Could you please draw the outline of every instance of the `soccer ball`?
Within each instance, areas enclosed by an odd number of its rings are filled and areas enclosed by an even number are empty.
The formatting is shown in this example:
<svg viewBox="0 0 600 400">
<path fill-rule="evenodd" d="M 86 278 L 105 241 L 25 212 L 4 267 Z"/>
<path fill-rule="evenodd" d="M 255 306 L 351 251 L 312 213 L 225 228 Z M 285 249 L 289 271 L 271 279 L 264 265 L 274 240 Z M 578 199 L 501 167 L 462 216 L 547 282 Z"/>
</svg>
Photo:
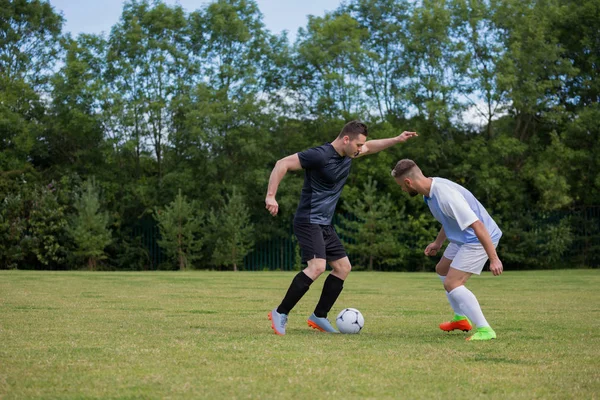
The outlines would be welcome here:
<svg viewBox="0 0 600 400">
<path fill-rule="evenodd" d="M 364 318 L 360 311 L 356 309 L 352 308 L 344 308 L 338 315 L 336 319 L 336 324 L 338 329 L 341 333 L 348 334 L 352 334 L 360 332 L 364 325 Z"/>
</svg>

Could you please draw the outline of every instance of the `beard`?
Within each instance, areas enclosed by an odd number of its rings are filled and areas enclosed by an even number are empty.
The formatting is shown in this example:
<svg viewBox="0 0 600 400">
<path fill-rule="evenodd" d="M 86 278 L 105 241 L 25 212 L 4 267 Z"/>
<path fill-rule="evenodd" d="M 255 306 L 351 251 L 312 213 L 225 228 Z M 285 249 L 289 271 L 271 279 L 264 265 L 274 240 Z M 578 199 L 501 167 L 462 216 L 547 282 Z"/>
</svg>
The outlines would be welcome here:
<svg viewBox="0 0 600 400">
<path fill-rule="evenodd" d="M 408 192 L 408 194 L 412 197 L 414 197 L 418 195 L 419 194 L 416 190 L 412 189 L 411 188 Z"/>
</svg>

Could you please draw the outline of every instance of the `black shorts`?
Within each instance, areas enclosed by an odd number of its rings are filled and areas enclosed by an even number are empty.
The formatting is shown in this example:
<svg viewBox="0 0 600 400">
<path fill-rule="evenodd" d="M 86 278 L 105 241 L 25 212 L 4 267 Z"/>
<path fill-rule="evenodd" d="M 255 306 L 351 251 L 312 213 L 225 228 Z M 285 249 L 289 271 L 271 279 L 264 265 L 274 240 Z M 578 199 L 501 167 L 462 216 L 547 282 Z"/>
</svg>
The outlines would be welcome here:
<svg viewBox="0 0 600 400">
<path fill-rule="evenodd" d="M 345 249 L 332 225 L 322 225 L 299 222 L 294 222 L 294 231 L 295 235 L 298 240 L 301 251 L 302 262 L 305 263 L 314 258 L 319 258 L 324 259 L 329 262 L 338 260 L 347 256 Z"/>
</svg>

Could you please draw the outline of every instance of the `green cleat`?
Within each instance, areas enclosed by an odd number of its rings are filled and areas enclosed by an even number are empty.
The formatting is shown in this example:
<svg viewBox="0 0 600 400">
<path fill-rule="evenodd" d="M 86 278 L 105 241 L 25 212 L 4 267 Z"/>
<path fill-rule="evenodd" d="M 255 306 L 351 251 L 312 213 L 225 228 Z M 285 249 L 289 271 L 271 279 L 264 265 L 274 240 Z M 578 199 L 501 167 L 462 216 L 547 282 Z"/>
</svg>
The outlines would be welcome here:
<svg viewBox="0 0 600 400">
<path fill-rule="evenodd" d="M 477 328 L 477 332 L 473 335 L 466 339 L 468 341 L 484 341 L 491 340 L 496 338 L 496 334 L 494 330 L 490 327 L 480 327 L 482 328 Z"/>
</svg>

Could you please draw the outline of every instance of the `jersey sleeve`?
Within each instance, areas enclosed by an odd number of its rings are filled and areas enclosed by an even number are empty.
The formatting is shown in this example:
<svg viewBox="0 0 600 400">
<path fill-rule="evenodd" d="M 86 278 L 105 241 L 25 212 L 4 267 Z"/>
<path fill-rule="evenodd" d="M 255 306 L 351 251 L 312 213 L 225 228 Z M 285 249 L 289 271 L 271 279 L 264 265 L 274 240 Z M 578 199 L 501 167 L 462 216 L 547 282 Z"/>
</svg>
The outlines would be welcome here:
<svg viewBox="0 0 600 400">
<path fill-rule="evenodd" d="M 298 153 L 299 160 L 301 165 L 303 169 L 315 169 L 323 166 L 326 160 L 324 150 L 321 146 L 319 147 L 311 148 L 304 151 Z"/>
<path fill-rule="evenodd" d="M 444 198 L 439 200 L 440 208 L 444 214 L 456 220 L 461 230 L 464 230 L 479 219 L 475 213 L 470 207 L 464 196 L 455 190 L 450 190 L 445 193 Z"/>
</svg>

